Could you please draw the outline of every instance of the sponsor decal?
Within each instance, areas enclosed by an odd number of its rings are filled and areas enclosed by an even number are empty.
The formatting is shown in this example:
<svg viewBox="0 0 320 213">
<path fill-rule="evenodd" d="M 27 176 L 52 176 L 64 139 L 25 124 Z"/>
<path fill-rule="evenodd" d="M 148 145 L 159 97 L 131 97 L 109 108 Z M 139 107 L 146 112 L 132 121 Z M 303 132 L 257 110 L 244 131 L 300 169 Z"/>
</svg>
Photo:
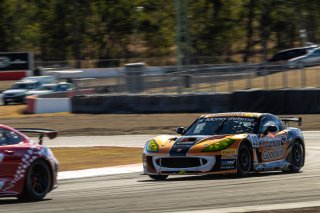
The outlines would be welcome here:
<svg viewBox="0 0 320 213">
<path fill-rule="evenodd" d="M 204 122 L 209 122 L 222 121 L 226 120 L 233 121 L 251 122 L 254 122 L 255 120 L 254 118 L 242 117 L 213 117 L 211 118 L 201 119 L 200 118 L 199 123 Z"/>
<path fill-rule="evenodd" d="M 282 137 L 275 137 L 277 138 L 267 137 L 261 138 L 259 142 L 259 147 L 275 147 L 283 145 L 285 143 L 286 139 L 283 135 Z"/>
<path fill-rule="evenodd" d="M 250 142 L 252 143 L 252 147 L 254 148 L 258 148 L 259 146 L 259 139 L 258 135 L 253 134 L 249 134 L 247 137 Z"/>
<path fill-rule="evenodd" d="M 0 162 L 2 162 L 4 158 L 4 154 L 1 154 L 0 152 Z"/>
<path fill-rule="evenodd" d="M 285 136 L 275 137 L 275 138 L 267 136 L 262 138 L 259 138 L 259 136 L 254 134 L 249 134 L 247 137 L 248 139 L 251 143 L 253 147 L 253 148 L 264 147 L 277 147 L 283 145 L 284 145 L 287 140 Z"/>
<path fill-rule="evenodd" d="M 221 163 L 220 170 L 232 170 L 236 169 L 236 162 L 235 164 L 236 160 L 234 159 L 221 159 Z"/>
<path fill-rule="evenodd" d="M 226 150 L 222 150 L 222 155 L 225 156 L 231 156 L 235 157 L 237 154 L 237 150 L 235 149 L 228 149 Z"/>
<path fill-rule="evenodd" d="M 282 149 L 278 149 L 274 150 L 269 151 L 271 150 L 269 150 L 263 151 L 263 160 L 267 160 L 276 159 L 282 157 L 284 154 L 284 150 Z"/>
</svg>

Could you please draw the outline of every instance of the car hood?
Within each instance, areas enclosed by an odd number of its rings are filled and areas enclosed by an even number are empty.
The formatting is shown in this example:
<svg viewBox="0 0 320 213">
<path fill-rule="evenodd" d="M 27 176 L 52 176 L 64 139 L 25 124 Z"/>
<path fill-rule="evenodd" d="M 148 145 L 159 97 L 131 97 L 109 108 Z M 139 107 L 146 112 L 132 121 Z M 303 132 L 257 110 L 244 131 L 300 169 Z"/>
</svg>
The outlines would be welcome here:
<svg viewBox="0 0 320 213">
<path fill-rule="evenodd" d="M 227 148 L 235 142 L 243 139 L 247 137 L 247 134 L 240 134 L 236 135 L 209 135 L 211 136 L 206 135 L 186 136 L 178 136 L 162 135 L 158 136 L 153 139 L 159 146 L 159 154 L 182 155 L 186 155 L 186 153 L 197 153 L 202 152 L 205 148 L 211 146 L 215 146 L 214 149 L 220 151 Z"/>
<path fill-rule="evenodd" d="M 31 90 L 33 91 L 29 91 L 28 90 L 27 95 L 37 95 L 50 93 L 52 91 L 42 90 Z"/>
<path fill-rule="evenodd" d="M 298 62 L 308 57 L 305 55 L 304 56 L 300 56 L 289 60 L 288 62 L 291 63 Z"/>
<path fill-rule="evenodd" d="M 19 93 L 23 93 L 27 92 L 27 90 L 21 89 L 9 89 L 11 90 L 7 90 L 1 93 L 6 94 L 10 94 Z"/>
</svg>

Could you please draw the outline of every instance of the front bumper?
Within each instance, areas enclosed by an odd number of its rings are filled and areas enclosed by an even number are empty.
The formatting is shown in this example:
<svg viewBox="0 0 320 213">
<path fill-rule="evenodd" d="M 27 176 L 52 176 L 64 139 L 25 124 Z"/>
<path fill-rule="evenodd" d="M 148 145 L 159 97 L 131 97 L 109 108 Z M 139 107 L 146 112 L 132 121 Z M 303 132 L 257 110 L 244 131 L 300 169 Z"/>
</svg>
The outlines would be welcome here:
<svg viewBox="0 0 320 213">
<path fill-rule="evenodd" d="M 172 175 L 176 174 L 180 175 L 189 174 L 202 174 L 225 173 L 237 173 L 236 166 L 236 159 L 221 159 L 221 156 L 192 156 L 188 157 L 188 156 L 181 157 L 173 156 L 175 157 L 165 156 L 148 156 L 144 155 L 143 160 L 144 174 L 149 175 Z"/>
<path fill-rule="evenodd" d="M 25 98 L 25 95 L 21 95 L 17 96 L 3 96 L 3 101 L 7 103 L 14 102 L 24 102 Z"/>
</svg>

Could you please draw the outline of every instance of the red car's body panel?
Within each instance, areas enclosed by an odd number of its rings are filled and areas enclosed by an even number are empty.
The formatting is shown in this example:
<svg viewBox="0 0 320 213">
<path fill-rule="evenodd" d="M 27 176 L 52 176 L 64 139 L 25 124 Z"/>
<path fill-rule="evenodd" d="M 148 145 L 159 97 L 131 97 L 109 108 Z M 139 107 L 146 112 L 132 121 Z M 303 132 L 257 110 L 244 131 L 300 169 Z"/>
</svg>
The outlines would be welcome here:
<svg viewBox="0 0 320 213">
<path fill-rule="evenodd" d="M 48 147 L 38 144 L 34 142 L 28 137 L 22 133 L 8 126 L 0 125 L 0 131 L 8 131 L 15 136 L 15 140 L 21 141 L 13 144 L 7 144 L 0 141 L 0 196 L 19 196 L 23 192 L 25 180 L 26 175 L 31 164 L 36 160 L 40 159 L 47 163 L 51 171 L 52 177 L 51 190 L 56 187 L 57 183 L 58 162 Z"/>
</svg>

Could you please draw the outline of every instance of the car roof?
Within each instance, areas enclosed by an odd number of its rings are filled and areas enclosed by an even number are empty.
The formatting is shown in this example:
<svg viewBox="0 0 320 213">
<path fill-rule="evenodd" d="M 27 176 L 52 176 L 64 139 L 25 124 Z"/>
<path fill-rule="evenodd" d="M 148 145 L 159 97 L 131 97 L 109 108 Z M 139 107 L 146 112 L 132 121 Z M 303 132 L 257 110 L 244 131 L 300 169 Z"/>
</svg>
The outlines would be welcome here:
<svg viewBox="0 0 320 213">
<path fill-rule="evenodd" d="M 200 116 L 200 118 L 204 118 L 221 117 L 249 117 L 258 118 L 262 116 L 267 114 L 268 113 L 263 113 L 247 112 L 229 112 L 225 113 L 220 113 L 208 114 Z"/>
<path fill-rule="evenodd" d="M 276 54 L 285 52 L 290 51 L 298 50 L 311 49 L 317 48 L 320 46 L 318 45 L 312 45 L 310 46 L 299 47 L 288 49 L 282 50 L 275 53 Z"/>
<path fill-rule="evenodd" d="M 37 81 L 29 80 L 25 81 L 18 81 L 13 84 L 30 84 L 39 83 Z"/>
</svg>

